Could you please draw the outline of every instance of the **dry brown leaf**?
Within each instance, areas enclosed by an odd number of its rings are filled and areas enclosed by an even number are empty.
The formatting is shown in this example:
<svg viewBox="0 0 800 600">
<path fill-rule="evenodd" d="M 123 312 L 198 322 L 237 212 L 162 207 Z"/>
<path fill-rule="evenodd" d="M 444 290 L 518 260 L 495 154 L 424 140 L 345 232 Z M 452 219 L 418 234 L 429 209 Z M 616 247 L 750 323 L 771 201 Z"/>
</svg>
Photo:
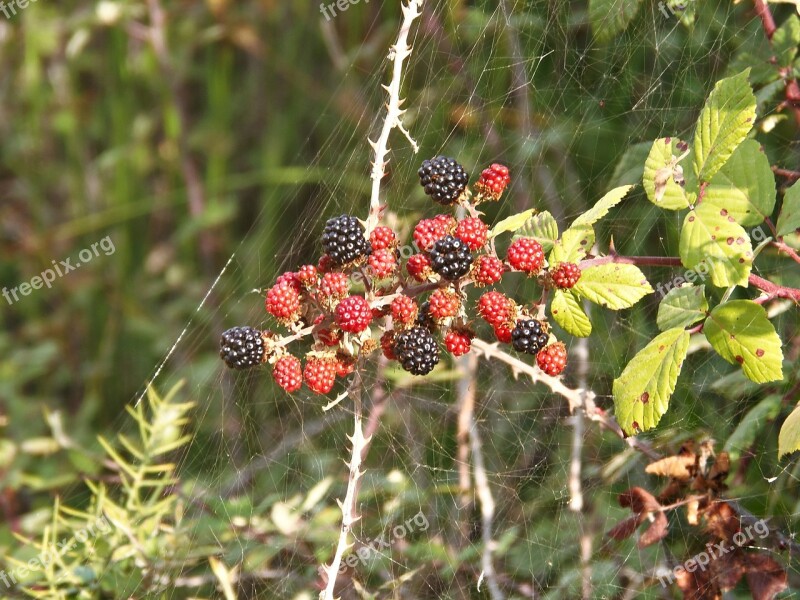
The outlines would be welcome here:
<svg viewBox="0 0 800 600">
<path fill-rule="evenodd" d="M 787 588 L 787 573 L 778 562 L 765 554 L 759 553 L 744 553 L 746 565 L 746 579 L 754 600 L 772 600 L 775 595 Z"/>
<path fill-rule="evenodd" d="M 668 520 L 666 515 L 662 512 L 654 513 L 654 518 L 651 524 L 640 537 L 638 543 L 638 548 L 644 548 L 660 541 L 668 534 Z"/>
<path fill-rule="evenodd" d="M 680 570 L 676 575 L 676 582 L 683 595 L 684 600 L 721 600 L 722 597 L 719 588 L 711 578 L 709 571 L 704 571 L 696 570 L 692 573 L 685 570 Z"/>
<path fill-rule="evenodd" d="M 739 516 L 733 508 L 726 502 L 714 502 L 703 512 L 706 519 L 706 530 L 719 539 L 730 542 L 736 533 L 740 531 L 741 522 Z"/>
<path fill-rule="evenodd" d="M 634 513 L 644 513 L 660 511 L 661 506 L 657 499 L 648 491 L 640 487 L 634 487 L 619 495 L 619 504 L 624 507 L 630 507 Z"/>
<path fill-rule="evenodd" d="M 618 540 L 624 540 L 631 536 L 636 530 L 643 519 L 643 516 L 638 514 L 627 518 L 622 521 L 606 533 L 606 536 Z"/>
<path fill-rule="evenodd" d="M 693 500 L 687 504 L 687 520 L 689 524 L 693 525 L 697 525 L 699 522 L 698 516 L 699 502 L 698 500 Z"/>
<path fill-rule="evenodd" d="M 667 457 L 650 464 L 645 469 L 646 473 L 676 479 L 680 481 L 689 481 L 693 475 L 695 463 L 695 456 L 691 454 Z"/>
</svg>

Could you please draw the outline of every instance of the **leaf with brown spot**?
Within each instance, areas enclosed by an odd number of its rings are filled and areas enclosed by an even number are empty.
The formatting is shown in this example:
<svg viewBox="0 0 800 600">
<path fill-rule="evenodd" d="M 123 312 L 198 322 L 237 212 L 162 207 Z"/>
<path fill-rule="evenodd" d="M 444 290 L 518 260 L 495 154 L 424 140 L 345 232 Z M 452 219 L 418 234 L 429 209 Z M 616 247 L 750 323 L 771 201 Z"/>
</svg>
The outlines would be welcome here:
<svg viewBox="0 0 800 600">
<path fill-rule="evenodd" d="M 779 563 L 765 554 L 746 553 L 746 579 L 754 600 L 772 600 L 777 594 L 786 589 L 787 585 L 787 573 Z"/>
<path fill-rule="evenodd" d="M 651 524 L 640 537 L 638 543 L 638 548 L 644 548 L 660 541 L 668 534 L 668 519 L 664 512 L 658 511 L 660 512 L 654 513 L 654 518 Z"/>
<path fill-rule="evenodd" d="M 645 469 L 646 473 L 664 477 L 668 477 L 682 481 L 689 481 L 693 476 L 695 462 L 695 458 L 694 454 L 685 454 L 687 455 L 670 456 L 649 464 Z"/>
</svg>

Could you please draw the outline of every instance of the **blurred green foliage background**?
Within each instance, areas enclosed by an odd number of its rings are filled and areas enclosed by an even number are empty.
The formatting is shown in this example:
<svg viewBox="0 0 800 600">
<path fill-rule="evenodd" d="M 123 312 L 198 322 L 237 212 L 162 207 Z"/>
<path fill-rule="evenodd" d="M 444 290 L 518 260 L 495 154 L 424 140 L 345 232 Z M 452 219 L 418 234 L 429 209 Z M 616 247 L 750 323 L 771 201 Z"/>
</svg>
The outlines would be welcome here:
<svg viewBox="0 0 800 600">
<path fill-rule="evenodd" d="M 199 404 L 191 424 L 192 440 L 180 461 L 183 501 L 202 498 L 208 520 L 194 523 L 195 562 L 223 547 L 228 564 L 244 561 L 246 572 L 285 568 L 293 575 L 278 581 L 253 577 L 241 597 L 294 597 L 313 583 L 316 564 L 327 557 L 337 529 L 333 497 L 342 489 L 347 414 L 322 416 L 318 399 L 277 395 L 266 372 L 239 376 L 223 373 L 215 345 L 220 331 L 235 324 L 267 324 L 259 294 L 281 271 L 315 259 L 324 218 L 343 212 L 367 213 L 370 136 L 381 118 L 387 51 L 399 27 L 398 2 L 358 2 L 328 23 L 313 2 L 262 0 L 39 1 L 0 23 L 0 285 L 12 288 L 108 236 L 116 248 L 12 304 L 0 300 L 0 554 L 18 552 L 11 531 L 38 532 L 57 494 L 76 506 L 89 502 L 79 478 L 103 476 L 97 434 L 110 438 L 128 426 L 122 407 L 139 397 L 181 334 L 155 385 L 164 392 L 179 378 L 189 382 L 182 394 Z M 491 221 L 530 206 L 551 210 L 564 225 L 614 185 L 638 181 L 649 144 L 657 136 L 687 134 L 716 79 L 750 65 L 762 119 L 776 112 L 783 92 L 750 2 L 701 2 L 691 28 L 647 3 L 624 33 L 603 44 L 592 38 L 585 1 L 470 2 L 437 0 L 426 4 L 404 85 L 409 127 L 422 148 L 416 157 L 401 136 L 395 136 L 385 194 L 402 232 L 431 210 L 415 181 L 418 162 L 441 151 L 459 158 L 474 174 L 492 160 L 510 165 L 515 182 L 507 203 L 489 210 Z M 570 439 L 563 402 L 512 378 L 501 365 L 483 367 L 482 425 L 500 512 L 497 525 L 504 582 L 514 589 L 577 593 L 579 535 L 594 535 L 596 552 L 607 524 L 625 513 L 615 505 L 618 491 L 645 480 L 642 462 L 619 441 L 592 429 L 586 433 L 586 474 L 590 508 L 578 519 L 565 508 Z M 380 529 L 382 496 L 396 497 L 405 518 L 423 508 L 438 535 L 405 549 L 372 573 L 371 590 L 413 568 L 422 570 L 408 585 L 419 598 L 485 597 L 469 585 L 479 570 L 475 514 L 452 506 L 456 473 L 452 382 L 445 380 L 398 392 L 368 463 L 363 534 Z M 701 353 L 692 358 L 692 376 L 680 386 L 654 441 L 674 450 L 683 439 L 710 436 L 723 443 L 766 390 L 747 387 L 726 363 Z M 756 514 L 771 514 L 788 531 L 797 526 L 796 464 L 782 469 L 775 459 L 778 412 L 757 423 L 731 491 Z M 589 383 L 609 409 L 610 382 L 655 330 L 656 297 L 621 315 L 593 313 L 596 332 L 589 342 Z M 676 255 L 680 217 L 657 210 L 640 193 L 608 221 L 601 239 L 613 238 L 620 253 Z M 230 526 L 236 514 L 265 516 L 279 502 L 311 488 L 328 474 L 335 478 L 312 534 L 264 530 L 250 539 Z M 773 165 L 796 170 L 800 161 L 796 123 L 780 117 L 757 134 Z M 630 579 L 612 557 L 597 555 L 597 597 L 620 597 Z M 796 309 L 776 318 L 795 377 L 799 349 Z M 765 252 L 760 271 L 787 285 L 800 285 L 798 269 Z M 795 9 L 788 4 L 773 8 L 779 24 Z M 73 447 L 54 436 L 53 422 L 61 423 Z M 670 280 L 670 271 L 652 269 L 652 283 Z M 200 594 L 213 597 L 213 585 L 204 579 Z"/>
</svg>

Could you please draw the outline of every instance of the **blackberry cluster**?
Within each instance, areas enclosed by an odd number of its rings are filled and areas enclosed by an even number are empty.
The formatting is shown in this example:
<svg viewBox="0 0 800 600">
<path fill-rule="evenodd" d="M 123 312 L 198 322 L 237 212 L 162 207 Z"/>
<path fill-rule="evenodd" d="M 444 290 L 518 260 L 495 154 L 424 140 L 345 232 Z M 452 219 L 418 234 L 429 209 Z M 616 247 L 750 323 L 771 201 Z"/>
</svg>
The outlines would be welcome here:
<svg viewBox="0 0 800 600">
<path fill-rule="evenodd" d="M 342 215 L 328 220 L 324 229 L 322 237 L 322 243 L 324 251 L 330 258 L 334 265 L 340 266 L 370 255 L 372 250 L 370 242 L 366 239 L 364 228 L 355 216 Z"/>
<path fill-rule="evenodd" d="M 439 361 L 439 350 L 436 341 L 430 331 L 424 327 L 416 326 L 396 334 L 393 351 L 403 369 L 415 375 L 425 375 L 431 372 Z"/>
<path fill-rule="evenodd" d="M 436 242 L 430 252 L 431 264 L 433 270 L 446 280 L 454 281 L 464 276 L 469 272 L 473 259 L 465 242 L 451 235 L 447 235 Z"/>
<path fill-rule="evenodd" d="M 516 351 L 534 355 L 547 345 L 548 340 L 548 336 L 544 331 L 542 325 L 538 320 L 531 319 L 529 320 L 518 320 L 514 328 L 511 333 L 511 343 Z"/>
<path fill-rule="evenodd" d="M 247 369 L 261 364 L 265 358 L 265 347 L 261 332 L 251 327 L 235 327 L 227 330 L 221 335 L 220 344 L 220 356 L 230 369 Z"/>
<path fill-rule="evenodd" d="M 438 203 L 446 206 L 454 204 L 465 190 L 469 180 L 469 175 L 455 159 L 443 156 L 437 156 L 423 162 L 418 172 L 419 177 L 426 194 Z"/>
</svg>

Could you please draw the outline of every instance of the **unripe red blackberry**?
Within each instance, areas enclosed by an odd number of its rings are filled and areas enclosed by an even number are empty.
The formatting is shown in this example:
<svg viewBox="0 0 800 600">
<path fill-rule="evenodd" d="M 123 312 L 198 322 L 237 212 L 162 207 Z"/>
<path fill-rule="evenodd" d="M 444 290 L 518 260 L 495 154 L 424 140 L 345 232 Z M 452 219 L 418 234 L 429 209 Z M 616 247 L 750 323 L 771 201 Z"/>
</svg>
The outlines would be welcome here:
<svg viewBox="0 0 800 600">
<path fill-rule="evenodd" d="M 331 259 L 334 265 L 339 266 L 350 263 L 365 257 L 371 253 L 371 243 L 366 239 L 364 228 L 357 218 L 349 215 L 341 215 L 341 216 L 329 219 L 326 224 L 322 237 L 322 243 L 324 251 Z"/>
<path fill-rule="evenodd" d="M 297 289 L 290 282 L 285 281 L 278 283 L 268 290 L 265 302 L 266 310 L 279 320 L 285 323 L 293 323 L 298 319 L 300 310 L 300 297 Z"/>
<path fill-rule="evenodd" d="M 467 354 L 471 348 L 471 341 L 474 336 L 474 334 L 470 331 L 462 329 L 450 329 L 445 336 L 445 345 L 449 352 L 450 352 L 457 357 Z"/>
<path fill-rule="evenodd" d="M 545 260 L 543 249 L 540 243 L 533 238 L 522 237 L 513 241 L 509 247 L 507 253 L 507 259 L 512 268 L 530 274 L 537 274 L 541 269 Z"/>
<path fill-rule="evenodd" d="M 436 242 L 430 252 L 431 265 L 432 269 L 444 279 L 450 281 L 454 281 L 466 275 L 469 271 L 474 258 L 469 251 L 465 243 L 455 237 L 448 235 Z"/>
<path fill-rule="evenodd" d="M 386 330 L 382 335 L 380 339 L 380 345 L 383 353 L 385 357 L 389 360 L 396 360 L 396 356 L 394 353 L 395 330 Z"/>
<path fill-rule="evenodd" d="M 465 190 L 469 180 L 469 176 L 463 168 L 455 159 L 442 156 L 437 156 L 423 162 L 418 172 L 419 177 L 426 194 L 439 204 L 446 205 L 453 205 Z"/>
<path fill-rule="evenodd" d="M 515 306 L 512 300 L 500 292 L 494 291 L 490 291 L 483 294 L 480 298 L 478 304 L 478 314 L 488 323 L 494 327 L 505 323 L 509 323 L 513 321 L 515 314 Z"/>
<path fill-rule="evenodd" d="M 446 215 L 438 215 L 431 219 L 424 219 L 418 222 L 414 229 L 413 236 L 414 242 L 420 250 L 429 251 L 438 240 L 453 232 L 456 226 L 456 221 L 452 216 Z"/>
<path fill-rule="evenodd" d="M 560 342 L 556 342 L 545 347 L 538 352 L 537 357 L 537 363 L 540 369 L 550 376 L 556 376 L 563 372 L 567 363 L 567 351 L 565 345 Z"/>
<path fill-rule="evenodd" d="M 512 334 L 514 327 L 512 324 L 506 322 L 493 326 L 493 330 L 496 338 L 499 342 L 508 344 L 512 342 Z"/>
<path fill-rule="evenodd" d="M 549 337 L 545 332 L 541 322 L 535 319 L 522 319 L 517 321 L 516 325 L 511 334 L 511 342 L 515 350 L 519 352 L 536 355 L 547 343 Z"/>
<path fill-rule="evenodd" d="M 418 314 L 418 305 L 413 299 L 407 296 L 401 295 L 392 301 L 391 308 L 392 319 L 396 326 L 408 326 L 414 323 Z"/>
<path fill-rule="evenodd" d="M 296 273 L 292 272 L 285 272 L 280 275 L 277 279 L 275 285 L 286 283 L 290 285 L 299 292 L 303 289 L 300 281 Z"/>
<path fill-rule="evenodd" d="M 316 286 L 319 280 L 317 272 L 317 268 L 313 265 L 303 265 L 298 271 L 296 275 L 298 281 L 299 281 L 303 288 L 308 289 Z"/>
<path fill-rule="evenodd" d="M 574 287 L 580 279 L 581 274 L 581 270 L 577 264 L 567 262 L 558 264 L 555 269 L 551 269 L 550 274 L 554 285 L 559 288 L 566 289 Z"/>
<path fill-rule="evenodd" d="M 377 250 L 394 248 L 397 244 L 397 238 L 395 233 L 391 228 L 384 226 L 377 226 L 370 234 L 370 241 L 373 251 Z"/>
<path fill-rule="evenodd" d="M 341 377 L 345 377 L 355 371 L 355 358 L 337 352 L 335 365 L 336 367 L 336 376 Z"/>
<path fill-rule="evenodd" d="M 353 333 L 359 333 L 368 328 L 372 320 L 372 311 L 370 305 L 364 297 L 360 296 L 350 296 L 345 298 L 337 305 L 335 313 L 336 323 L 342 331 Z"/>
<path fill-rule="evenodd" d="M 308 356 L 303 373 L 303 377 L 308 387 L 313 391 L 320 394 L 326 394 L 330 392 L 334 385 L 337 371 L 336 360 L 333 356 Z"/>
<path fill-rule="evenodd" d="M 475 185 L 476 196 L 476 200 L 490 200 L 495 201 L 499 199 L 510 182 L 510 177 L 508 168 L 502 164 L 494 163 L 488 168 L 483 170 L 478 180 Z"/>
<path fill-rule="evenodd" d="M 244 326 L 229 329 L 222 333 L 220 340 L 220 356 L 228 367 L 232 369 L 246 369 L 260 365 L 266 360 L 267 356 L 262 332 L 252 327 Z"/>
<path fill-rule="evenodd" d="M 474 217 L 470 217 L 459 221 L 455 231 L 455 236 L 462 240 L 467 245 L 470 250 L 475 251 L 480 249 L 487 243 L 489 228 L 480 218 Z"/>
<path fill-rule="evenodd" d="M 397 267 L 397 263 L 394 251 L 387 249 L 373 250 L 368 260 L 370 272 L 375 279 L 387 279 L 393 275 Z"/>
<path fill-rule="evenodd" d="M 428 301 L 430 314 L 437 322 L 457 315 L 461 306 L 461 299 L 459 295 L 448 289 L 441 288 L 434 291 L 430 296 Z"/>
<path fill-rule="evenodd" d="M 477 258 L 472 270 L 475 283 L 479 286 L 491 285 L 499 281 L 504 273 L 506 268 L 503 262 L 495 256 L 487 255 L 482 255 Z"/>
<path fill-rule="evenodd" d="M 409 275 L 417 281 L 422 282 L 427 281 L 433 274 L 430 260 L 425 254 L 417 254 L 410 256 L 405 266 Z"/>
<path fill-rule="evenodd" d="M 272 375 L 277 384 L 286 391 L 291 393 L 297 391 L 301 388 L 303 380 L 302 367 L 299 359 L 291 355 L 287 355 L 280 358 L 274 365 Z"/>
<path fill-rule="evenodd" d="M 335 266 L 330 256 L 323 254 L 319 259 L 317 265 L 317 271 L 321 274 L 323 274 L 331 271 Z"/>
<path fill-rule="evenodd" d="M 429 330 L 421 326 L 417 326 L 398 333 L 395 337 L 394 352 L 403 369 L 415 375 L 425 375 L 431 372 L 439 361 L 439 349 L 435 339 Z"/>
<path fill-rule="evenodd" d="M 340 272 L 331 272 L 324 274 L 319 285 L 319 293 L 322 298 L 329 299 L 339 299 L 343 298 L 348 294 L 349 286 L 347 275 Z"/>
</svg>

